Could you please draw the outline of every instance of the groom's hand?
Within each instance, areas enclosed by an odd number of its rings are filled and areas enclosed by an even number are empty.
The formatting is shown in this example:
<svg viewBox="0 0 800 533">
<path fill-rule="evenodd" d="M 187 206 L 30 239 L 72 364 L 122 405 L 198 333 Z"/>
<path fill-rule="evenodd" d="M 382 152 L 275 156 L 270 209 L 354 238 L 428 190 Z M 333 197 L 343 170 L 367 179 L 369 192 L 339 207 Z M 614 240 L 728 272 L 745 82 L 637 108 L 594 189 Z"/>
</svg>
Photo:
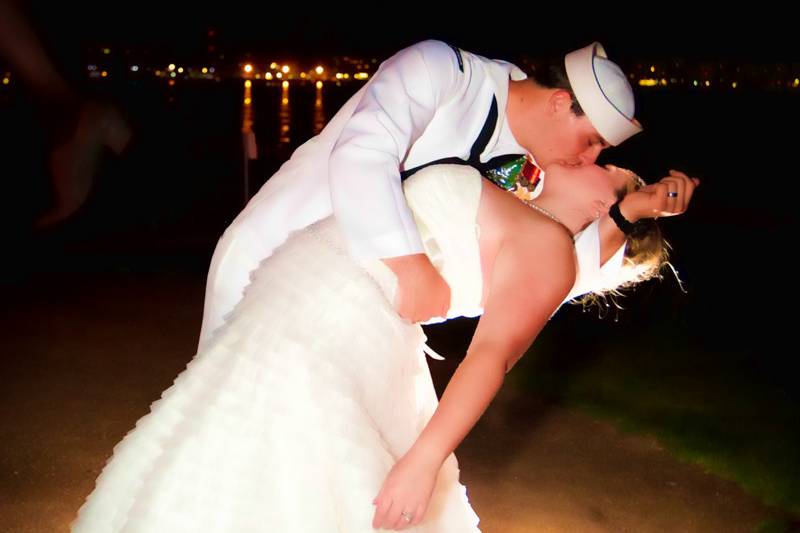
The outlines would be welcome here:
<svg viewBox="0 0 800 533">
<path fill-rule="evenodd" d="M 414 323 L 426 321 L 433 317 L 445 317 L 450 306 L 451 292 L 449 286 L 430 261 L 427 255 L 423 253 L 381 259 L 394 272 L 398 280 L 398 286 L 395 298 L 394 307 L 400 316 Z"/>
</svg>

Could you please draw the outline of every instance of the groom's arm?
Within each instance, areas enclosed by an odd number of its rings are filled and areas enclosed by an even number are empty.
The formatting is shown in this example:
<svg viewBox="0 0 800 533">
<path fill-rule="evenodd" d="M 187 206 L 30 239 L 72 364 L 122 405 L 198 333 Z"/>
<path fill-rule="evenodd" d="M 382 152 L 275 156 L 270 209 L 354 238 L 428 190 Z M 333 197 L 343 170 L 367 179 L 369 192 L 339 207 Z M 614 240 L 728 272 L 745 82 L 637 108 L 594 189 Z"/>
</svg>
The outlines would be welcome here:
<svg viewBox="0 0 800 533">
<path fill-rule="evenodd" d="M 412 215 L 404 197 L 400 176 L 400 165 L 412 145 L 424 131 L 440 105 L 447 99 L 456 79 L 458 68 L 455 52 L 444 41 L 426 40 L 401 50 L 380 65 L 352 116 L 343 129 L 331 153 L 329 164 L 329 178 L 332 206 L 351 254 L 358 258 L 385 258 L 423 253 L 424 249 Z"/>
</svg>

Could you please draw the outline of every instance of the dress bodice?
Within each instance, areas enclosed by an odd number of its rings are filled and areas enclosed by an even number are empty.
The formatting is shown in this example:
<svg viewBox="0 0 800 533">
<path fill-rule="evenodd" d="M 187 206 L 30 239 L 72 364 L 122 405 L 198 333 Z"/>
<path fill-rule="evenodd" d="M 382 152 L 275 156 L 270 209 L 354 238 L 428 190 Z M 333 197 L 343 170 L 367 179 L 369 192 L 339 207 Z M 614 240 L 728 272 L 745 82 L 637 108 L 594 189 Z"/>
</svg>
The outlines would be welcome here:
<svg viewBox="0 0 800 533">
<path fill-rule="evenodd" d="M 432 262 L 451 288 L 451 304 L 446 319 L 464 316 L 472 317 L 480 315 L 483 311 L 481 304 L 483 284 L 479 245 L 479 227 L 477 223 L 477 216 L 481 193 L 482 179 L 479 171 L 470 166 L 453 164 L 441 164 L 422 168 L 403 182 L 406 200 L 412 212 L 426 252 Z M 393 300 L 396 289 L 396 276 L 379 261 L 369 261 L 365 266 L 378 278 L 389 298 Z M 434 323 L 442 320 L 435 318 L 425 323 Z"/>
<path fill-rule="evenodd" d="M 431 324 L 458 317 L 474 317 L 482 314 L 483 279 L 479 244 L 480 230 L 477 219 L 483 183 L 482 176 L 478 170 L 470 166 L 455 164 L 437 164 L 421 169 L 403 182 L 405 198 L 414 218 L 425 251 L 434 266 L 449 285 L 451 296 L 449 309 L 444 317 L 434 317 L 421 324 Z M 388 302 L 394 303 L 398 284 L 397 275 L 380 259 L 368 258 L 357 261 L 379 285 Z M 325 234 L 339 244 L 333 244 L 345 255 L 344 242 L 333 217 L 329 217 L 307 227 L 313 234 Z M 423 350 L 435 359 L 444 359 L 424 344 Z M 420 328 L 420 334 L 425 338 Z"/>
<path fill-rule="evenodd" d="M 404 181 L 404 193 L 415 220 L 427 254 L 433 264 L 447 282 L 451 290 L 451 305 L 446 318 L 480 315 L 483 311 L 481 304 L 483 288 L 479 242 L 480 229 L 477 223 L 477 216 L 481 193 L 482 181 L 479 171 L 469 165 L 446 164 L 425 167 Z"/>
</svg>

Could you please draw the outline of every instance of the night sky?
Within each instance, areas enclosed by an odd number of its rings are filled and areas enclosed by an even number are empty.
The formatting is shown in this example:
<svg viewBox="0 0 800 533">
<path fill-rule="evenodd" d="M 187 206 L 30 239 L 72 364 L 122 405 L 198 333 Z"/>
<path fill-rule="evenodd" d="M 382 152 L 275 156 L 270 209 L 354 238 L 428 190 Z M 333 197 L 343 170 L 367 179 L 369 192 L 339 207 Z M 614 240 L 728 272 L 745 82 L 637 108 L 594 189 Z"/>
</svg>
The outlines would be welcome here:
<svg viewBox="0 0 800 533">
<path fill-rule="evenodd" d="M 29 9 L 42 28 L 54 39 L 105 40 L 120 44 L 160 45 L 173 52 L 190 52 L 203 44 L 208 28 L 216 29 L 219 44 L 232 51 L 269 52 L 312 58 L 333 54 L 371 54 L 385 58 L 397 50 L 422 39 L 438 38 L 484 55 L 501 58 L 519 53 L 549 55 L 584 46 L 593 40 L 602 41 L 610 55 L 621 60 L 683 58 L 734 60 L 757 62 L 800 62 L 800 47 L 793 17 L 785 10 L 759 4 L 759 10 L 751 8 L 702 14 L 675 4 L 648 2 L 637 9 L 610 4 L 605 9 L 581 7 L 581 11 L 567 4 L 503 13 L 482 13 L 465 2 L 446 7 L 442 4 L 420 3 L 416 5 L 436 5 L 436 12 L 410 3 L 375 3 L 365 8 L 343 3 L 313 9 L 310 3 L 297 3 L 292 7 L 275 7 L 274 2 L 224 2 L 201 7 L 183 2 L 73 2 L 50 5 L 38 0 L 29 3 Z"/>
</svg>

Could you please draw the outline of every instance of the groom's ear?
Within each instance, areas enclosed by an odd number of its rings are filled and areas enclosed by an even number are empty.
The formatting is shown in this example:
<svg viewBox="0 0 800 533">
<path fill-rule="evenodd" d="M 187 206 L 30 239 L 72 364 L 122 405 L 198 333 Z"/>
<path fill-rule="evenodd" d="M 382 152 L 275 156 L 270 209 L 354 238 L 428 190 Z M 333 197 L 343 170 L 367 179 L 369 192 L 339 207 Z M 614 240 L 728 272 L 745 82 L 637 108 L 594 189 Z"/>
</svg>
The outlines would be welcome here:
<svg viewBox="0 0 800 533">
<path fill-rule="evenodd" d="M 568 91 L 561 89 L 555 89 L 551 94 L 548 100 L 548 112 L 553 116 L 559 118 L 563 117 L 572 112 L 571 110 L 572 104 L 572 99 L 570 94 Z"/>
</svg>

